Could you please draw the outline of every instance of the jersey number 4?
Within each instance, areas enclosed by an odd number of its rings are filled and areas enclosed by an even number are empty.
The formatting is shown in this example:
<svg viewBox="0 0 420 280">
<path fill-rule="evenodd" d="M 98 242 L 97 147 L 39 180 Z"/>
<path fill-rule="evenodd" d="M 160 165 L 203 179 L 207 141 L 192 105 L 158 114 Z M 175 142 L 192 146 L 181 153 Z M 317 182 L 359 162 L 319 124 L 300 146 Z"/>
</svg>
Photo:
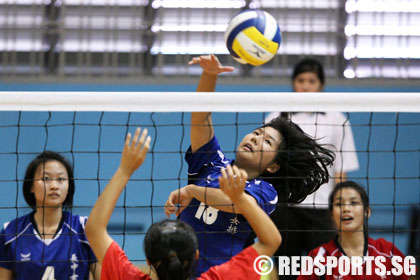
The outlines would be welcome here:
<svg viewBox="0 0 420 280">
<path fill-rule="evenodd" d="M 53 266 L 47 266 L 41 280 L 55 280 L 55 271 Z"/>
<path fill-rule="evenodd" d="M 220 210 L 214 208 L 210 206 L 206 207 L 205 203 L 201 202 L 199 206 L 195 215 L 195 218 L 199 219 L 203 218 L 204 223 L 208 224 L 206 225 L 210 225 L 213 224 L 216 220 L 218 215 L 218 211 Z"/>
</svg>

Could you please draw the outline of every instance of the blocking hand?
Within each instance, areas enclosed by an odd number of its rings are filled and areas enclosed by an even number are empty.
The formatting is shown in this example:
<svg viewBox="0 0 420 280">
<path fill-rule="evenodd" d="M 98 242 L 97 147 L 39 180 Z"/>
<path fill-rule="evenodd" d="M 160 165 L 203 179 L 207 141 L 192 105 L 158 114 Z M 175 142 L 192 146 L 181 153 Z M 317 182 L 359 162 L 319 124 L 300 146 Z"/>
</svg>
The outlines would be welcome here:
<svg viewBox="0 0 420 280">
<path fill-rule="evenodd" d="M 197 57 L 192 58 L 192 59 L 193 60 L 189 61 L 189 65 L 195 64 L 199 64 L 202 67 L 203 71 L 209 74 L 213 75 L 217 75 L 224 72 L 232 72 L 234 71 L 234 67 L 228 66 L 223 66 L 219 61 L 217 57 L 213 54 L 209 55 L 205 55 Z"/>
<path fill-rule="evenodd" d="M 137 128 L 137 129 L 131 142 L 131 133 L 128 133 L 125 143 L 119 168 L 126 174 L 130 176 L 132 175 L 132 173 L 140 167 L 146 157 L 148 151 L 150 147 L 151 137 L 147 135 L 148 133 L 147 129 L 143 129 L 140 137 L 141 128 Z"/>
</svg>

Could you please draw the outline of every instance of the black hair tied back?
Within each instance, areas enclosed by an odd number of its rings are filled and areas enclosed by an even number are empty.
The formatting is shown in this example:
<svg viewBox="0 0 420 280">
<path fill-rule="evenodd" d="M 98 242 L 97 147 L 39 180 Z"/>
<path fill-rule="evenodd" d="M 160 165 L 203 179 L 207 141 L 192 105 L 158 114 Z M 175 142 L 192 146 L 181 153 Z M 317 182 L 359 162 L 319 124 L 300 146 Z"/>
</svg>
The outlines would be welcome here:
<svg viewBox="0 0 420 280">
<path fill-rule="evenodd" d="M 168 279 L 180 280 L 184 280 L 187 278 L 184 274 L 184 269 L 175 251 L 170 251 L 168 259 L 167 278 Z"/>
<path fill-rule="evenodd" d="M 145 253 L 148 260 L 153 265 L 160 280 L 185 280 L 190 278 L 195 267 L 196 255 L 198 247 L 198 241 L 194 230 L 187 224 L 179 220 L 163 220 L 152 225 L 148 230 L 145 237 L 144 244 Z"/>
</svg>

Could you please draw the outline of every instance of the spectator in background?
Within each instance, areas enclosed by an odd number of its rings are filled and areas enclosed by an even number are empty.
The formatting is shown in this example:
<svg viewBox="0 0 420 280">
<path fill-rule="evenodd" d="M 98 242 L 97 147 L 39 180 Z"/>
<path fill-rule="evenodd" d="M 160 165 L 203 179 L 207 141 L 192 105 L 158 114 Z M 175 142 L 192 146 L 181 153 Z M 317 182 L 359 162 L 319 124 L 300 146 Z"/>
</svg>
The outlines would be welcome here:
<svg viewBox="0 0 420 280">
<path fill-rule="evenodd" d="M 344 274 L 340 270 L 338 266 L 332 269 L 332 273 L 324 275 L 316 275 L 315 270 L 309 269 L 310 275 L 300 275 L 297 280 L 314 279 L 337 280 L 335 279 L 350 280 L 376 280 L 391 279 L 398 280 L 415 279 L 416 275 L 408 275 L 416 273 L 414 257 L 409 266 L 403 254 L 393 243 L 389 242 L 382 238 L 376 240 L 369 237 L 367 231 L 367 222 L 371 214 L 371 210 L 369 204 L 369 198 L 364 188 L 360 185 L 352 181 L 346 181 L 336 185 L 329 197 L 329 213 L 338 234 L 328 242 L 310 252 L 308 256 L 315 257 L 317 256 L 325 258 L 319 263 L 326 265 L 325 260 L 330 256 L 339 258 L 343 256 L 352 257 L 364 257 L 368 256 L 374 258 L 380 256 L 384 258 L 381 266 L 378 266 L 378 262 L 372 261 L 370 266 L 366 260 L 361 266 L 361 275 L 352 272 L 354 263 L 350 264 L 349 273 Z M 396 272 L 392 273 L 392 269 L 396 267 L 391 260 L 392 256 L 397 256 L 401 258 L 400 265 L 405 265 L 400 274 Z M 386 275 L 379 275 L 378 271 L 383 271 Z"/>
<path fill-rule="evenodd" d="M 336 159 L 333 165 L 329 167 L 329 173 L 333 178 L 299 204 L 294 204 L 277 208 L 271 216 L 277 225 L 283 236 L 283 243 L 275 255 L 296 256 L 304 255 L 313 249 L 330 240 L 334 237 L 335 233 L 328 214 L 328 198 L 335 183 L 346 180 L 348 172 L 357 170 L 359 166 L 352 132 L 349 120 L 343 113 L 337 112 L 271 112 L 265 120 L 266 123 L 279 116 L 287 118 L 299 125 L 305 133 L 315 138 L 321 144 L 333 145 L 336 155 Z M 323 66 L 317 60 L 306 58 L 297 63 L 292 74 L 292 83 L 294 92 L 322 92 L 324 87 L 325 79 Z"/>
</svg>

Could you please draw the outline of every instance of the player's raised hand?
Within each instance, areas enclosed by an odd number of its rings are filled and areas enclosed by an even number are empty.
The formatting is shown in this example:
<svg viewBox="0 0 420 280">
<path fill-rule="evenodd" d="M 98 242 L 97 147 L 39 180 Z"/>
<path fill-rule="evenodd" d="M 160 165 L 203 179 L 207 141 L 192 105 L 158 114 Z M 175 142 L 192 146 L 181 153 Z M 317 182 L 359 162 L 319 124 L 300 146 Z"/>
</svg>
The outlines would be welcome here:
<svg viewBox="0 0 420 280">
<path fill-rule="evenodd" d="M 213 54 L 209 55 L 203 55 L 198 57 L 194 57 L 190 62 L 189 60 L 189 65 L 198 64 L 202 67 L 203 71 L 209 74 L 213 75 L 217 75 L 224 72 L 232 72 L 234 71 L 234 67 L 228 66 L 223 66 L 219 61 L 217 57 Z"/>
<path fill-rule="evenodd" d="M 222 174 L 219 178 L 219 182 L 220 188 L 231 200 L 234 203 L 244 198 L 245 194 L 244 190 L 248 176 L 246 170 L 240 169 L 236 166 L 227 165 L 226 169 L 221 169 Z"/>
<path fill-rule="evenodd" d="M 121 161 L 119 169 L 129 176 L 131 176 L 134 171 L 140 167 L 146 157 L 148 151 L 150 147 L 151 138 L 148 134 L 148 129 L 143 129 L 142 133 L 140 128 L 137 129 L 132 140 L 131 132 L 127 135 L 122 155 Z"/>
</svg>

